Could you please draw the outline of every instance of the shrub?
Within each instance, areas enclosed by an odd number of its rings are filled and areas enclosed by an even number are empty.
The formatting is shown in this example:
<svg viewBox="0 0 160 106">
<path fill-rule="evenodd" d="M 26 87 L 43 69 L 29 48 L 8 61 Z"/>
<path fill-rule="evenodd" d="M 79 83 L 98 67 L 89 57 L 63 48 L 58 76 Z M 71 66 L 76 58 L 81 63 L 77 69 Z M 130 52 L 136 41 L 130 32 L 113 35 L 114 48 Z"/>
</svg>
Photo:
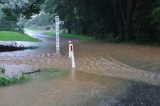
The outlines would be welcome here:
<svg viewBox="0 0 160 106">
<path fill-rule="evenodd" d="M 14 51 L 22 50 L 29 49 L 35 49 L 38 48 L 33 46 L 25 47 L 22 45 L 17 45 L 17 43 L 16 42 L 12 42 L 10 43 L 0 43 L 0 52 Z"/>
<path fill-rule="evenodd" d="M 1 71 L 0 78 L 0 86 L 8 86 L 14 84 L 21 84 L 30 79 L 30 76 L 27 75 L 22 73 L 21 75 L 11 77 L 5 76 L 5 69 L 0 67 L 0 73 Z"/>
<path fill-rule="evenodd" d="M 30 79 L 31 78 L 27 75 L 22 74 L 22 75 L 17 76 L 9 77 L 2 75 L 0 77 L 0 86 L 8 86 L 14 84 L 21 84 Z"/>
</svg>

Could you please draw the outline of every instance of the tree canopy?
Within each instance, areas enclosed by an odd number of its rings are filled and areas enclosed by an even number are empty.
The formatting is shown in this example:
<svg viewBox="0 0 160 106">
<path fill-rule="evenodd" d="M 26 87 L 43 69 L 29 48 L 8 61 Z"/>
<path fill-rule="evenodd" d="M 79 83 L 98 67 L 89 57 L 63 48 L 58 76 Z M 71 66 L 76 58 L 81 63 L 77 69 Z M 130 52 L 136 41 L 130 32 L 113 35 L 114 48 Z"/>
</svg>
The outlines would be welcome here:
<svg viewBox="0 0 160 106">
<path fill-rule="evenodd" d="M 39 13 L 41 9 L 40 7 L 41 5 L 44 1 L 45 0 L 1 0 L 0 3 L 0 29 L 3 30 L 16 30 L 15 28 L 23 29 L 21 25 L 20 27 L 17 25 L 17 21 L 18 22 L 20 18 L 24 18 L 29 19 L 33 14 L 37 14 Z"/>
<path fill-rule="evenodd" d="M 3 25 L 7 25 L 6 23 L 9 21 L 11 25 L 10 26 L 14 25 L 20 18 L 24 18 L 29 19 L 32 15 L 40 13 L 42 11 L 49 15 L 53 22 L 55 15 L 59 15 L 61 19 L 64 23 L 63 28 L 67 29 L 68 33 L 74 33 L 90 35 L 94 36 L 98 39 L 101 39 L 111 41 L 129 41 L 152 42 L 160 42 L 160 0 L 11 0 L 0 0 L 0 16 L 1 24 L 4 23 Z"/>
<path fill-rule="evenodd" d="M 159 0 L 45 0 L 45 2 L 43 6 L 43 11 L 50 14 L 52 17 L 59 14 L 60 18 L 64 21 L 64 28 L 68 29 L 69 34 L 70 33 L 75 33 L 88 34 L 93 35 L 100 39 L 107 39 L 120 41 L 128 40 L 126 41 L 133 40 L 148 41 L 160 41 L 160 25 L 159 27 L 160 19 L 160 4 Z"/>
</svg>

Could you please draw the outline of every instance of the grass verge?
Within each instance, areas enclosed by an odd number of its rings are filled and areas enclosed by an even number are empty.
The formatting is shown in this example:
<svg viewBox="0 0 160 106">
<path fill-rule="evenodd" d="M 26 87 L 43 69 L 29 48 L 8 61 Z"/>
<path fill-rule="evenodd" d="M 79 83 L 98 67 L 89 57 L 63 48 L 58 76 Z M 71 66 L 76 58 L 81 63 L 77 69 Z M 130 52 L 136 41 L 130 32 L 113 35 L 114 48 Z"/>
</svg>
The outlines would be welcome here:
<svg viewBox="0 0 160 106">
<path fill-rule="evenodd" d="M 45 27 L 44 25 L 43 27 L 41 26 L 42 27 L 36 26 L 29 26 L 25 27 L 26 29 L 33 30 L 49 30 L 51 28 L 47 26 Z"/>
<path fill-rule="evenodd" d="M 33 30 L 42 30 L 42 28 L 35 26 L 29 26 L 27 27 L 26 28 L 26 29 Z"/>
<path fill-rule="evenodd" d="M 42 34 L 50 36 L 55 36 L 57 34 L 53 32 L 45 32 Z"/>
<path fill-rule="evenodd" d="M 32 38 L 32 37 L 25 34 L 20 33 L 16 32 L 8 31 L 0 31 L 0 41 L 26 41 L 35 42 L 40 41 L 38 39 L 34 38 Z"/>
<path fill-rule="evenodd" d="M 6 70 L 5 69 L 0 67 L 0 86 L 7 86 L 15 84 L 20 84 L 24 83 L 24 82 L 29 80 L 30 78 L 31 77 L 22 73 L 21 75 L 11 77 L 5 76 L 5 72 Z"/>
<path fill-rule="evenodd" d="M 2 76 L 1 74 L 0 79 L 0 86 L 2 87 L 3 86 L 7 86 L 15 84 L 22 84 L 30 79 L 30 77 L 31 76 L 27 75 L 22 74 L 22 75 L 12 77 Z"/>
<path fill-rule="evenodd" d="M 70 34 L 63 33 L 59 35 L 63 38 L 66 38 L 77 39 L 82 40 L 95 40 L 95 38 L 91 36 L 85 35 L 71 34 Z M 55 33 L 53 32 L 46 32 L 42 34 L 50 36 L 55 36 Z"/>
</svg>

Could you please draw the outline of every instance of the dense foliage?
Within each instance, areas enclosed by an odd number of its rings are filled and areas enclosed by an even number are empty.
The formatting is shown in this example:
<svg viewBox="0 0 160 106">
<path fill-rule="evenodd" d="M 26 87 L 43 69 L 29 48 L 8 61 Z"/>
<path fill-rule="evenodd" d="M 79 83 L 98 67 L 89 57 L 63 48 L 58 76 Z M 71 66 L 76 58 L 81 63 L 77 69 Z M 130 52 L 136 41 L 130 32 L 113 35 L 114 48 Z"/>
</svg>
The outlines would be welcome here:
<svg viewBox="0 0 160 106">
<path fill-rule="evenodd" d="M 26 19 L 30 18 L 33 14 L 38 14 L 40 10 L 40 6 L 43 2 L 45 0 L 0 0 L 0 30 L 2 31 L 6 30 L 13 31 L 19 31 L 21 32 L 23 28 L 22 24 L 18 25 L 19 20 L 23 18 Z"/>
<path fill-rule="evenodd" d="M 156 42 L 160 41 L 160 1 L 158 0 L 45 0 L 45 2 L 43 6 L 42 7 L 45 12 L 50 14 L 53 18 L 55 15 L 59 15 L 60 17 L 64 22 L 65 23 L 63 27 L 67 29 L 69 33 L 77 33 L 91 35 L 95 36 L 96 38 L 109 40 L 114 41 L 129 41 L 152 42 Z"/>
<path fill-rule="evenodd" d="M 50 16 L 44 13 L 39 13 L 41 14 L 36 15 L 31 19 L 27 21 L 25 25 L 28 26 L 33 26 L 31 25 L 38 26 L 42 26 L 40 27 L 46 26 L 44 27 L 51 25 L 53 25 L 53 21 L 52 23 Z"/>
<path fill-rule="evenodd" d="M 23 74 L 23 73 L 20 75 L 15 76 L 11 77 L 5 75 L 6 69 L 1 67 L 0 68 L 0 87 L 4 86 L 8 86 L 14 84 L 22 84 L 30 79 L 30 76 Z"/>
<path fill-rule="evenodd" d="M 64 23 L 63 28 L 67 29 L 68 33 L 73 33 L 91 35 L 97 38 L 97 39 L 101 39 L 111 41 L 131 41 L 146 42 L 150 43 L 155 42 L 160 42 L 160 0 L 11 0 L 0 0 L 0 30 L 21 30 L 23 27 L 23 23 L 26 22 L 25 19 L 28 19 L 35 14 L 39 14 L 41 10 L 47 14 L 41 14 L 36 18 L 31 21 L 40 26 L 44 24 L 46 25 L 54 22 L 54 16 L 59 15 L 61 19 Z M 17 24 L 20 20 L 21 22 Z"/>
</svg>

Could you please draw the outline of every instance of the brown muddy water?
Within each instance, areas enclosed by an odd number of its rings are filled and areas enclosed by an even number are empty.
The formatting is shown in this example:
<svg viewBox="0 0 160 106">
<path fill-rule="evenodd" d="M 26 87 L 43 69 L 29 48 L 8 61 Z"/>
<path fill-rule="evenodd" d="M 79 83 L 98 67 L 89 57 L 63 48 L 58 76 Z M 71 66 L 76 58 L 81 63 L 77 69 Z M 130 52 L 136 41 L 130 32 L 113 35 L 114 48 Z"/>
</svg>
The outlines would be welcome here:
<svg viewBox="0 0 160 106">
<path fill-rule="evenodd" d="M 160 71 L 160 48 L 158 47 L 143 46 L 133 45 L 113 44 L 98 42 L 80 42 L 74 41 L 76 64 L 76 69 L 74 70 L 71 69 L 71 63 L 68 57 L 68 46 L 67 44 L 68 40 L 62 40 L 61 51 L 58 55 L 55 50 L 55 41 L 48 38 L 50 40 L 43 40 L 42 42 L 34 44 L 39 46 L 39 48 L 35 50 L 29 50 L 12 52 L 0 53 L 0 65 L 6 67 L 8 75 L 13 75 L 21 72 L 22 71 L 30 71 L 39 69 L 43 70 L 51 68 L 58 68 L 62 70 L 51 73 L 47 71 L 43 71 L 32 75 L 32 80 L 22 85 L 17 85 L 6 87 L 0 88 L 0 106 L 159 106 L 160 104 Z"/>
</svg>

